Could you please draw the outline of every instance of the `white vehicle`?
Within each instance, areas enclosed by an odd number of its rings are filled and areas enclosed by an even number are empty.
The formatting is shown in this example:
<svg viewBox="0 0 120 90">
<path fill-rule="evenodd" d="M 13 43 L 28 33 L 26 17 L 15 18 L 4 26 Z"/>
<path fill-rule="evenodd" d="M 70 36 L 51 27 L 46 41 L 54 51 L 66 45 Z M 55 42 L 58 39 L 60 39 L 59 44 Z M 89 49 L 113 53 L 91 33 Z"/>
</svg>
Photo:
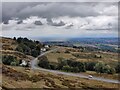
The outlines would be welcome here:
<svg viewBox="0 0 120 90">
<path fill-rule="evenodd" d="M 93 76 L 91 75 L 89 75 L 88 78 L 93 78 Z"/>
</svg>

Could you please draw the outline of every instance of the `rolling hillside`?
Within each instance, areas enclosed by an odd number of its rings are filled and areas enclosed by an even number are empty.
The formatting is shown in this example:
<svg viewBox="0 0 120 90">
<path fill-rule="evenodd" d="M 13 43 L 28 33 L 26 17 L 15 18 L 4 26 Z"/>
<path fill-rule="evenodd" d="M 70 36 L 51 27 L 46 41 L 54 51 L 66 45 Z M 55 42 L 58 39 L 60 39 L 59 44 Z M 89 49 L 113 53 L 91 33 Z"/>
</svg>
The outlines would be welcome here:
<svg viewBox="0 0 120 90">
<path fill-rule="evenodd" d="M 14 65 L 16 66 L 9 64 L 11 65 L 6 65 L 2 63 L 0 64 L 2 67 L 2 83 L 1 87 L 5 90 L 9 88 L 44 88 L 54 88 L 58 89 L 63 88 L 77 88 L 85 90 L 90 90 L 98 88 L 104 89 L 105 88 L 118 88 L 118 84 L 109 83 L 105 82 L 88 79 L 84 79 L 79 77 L 75 77 L 61 74 L 57 74 L 50 72 L 39 70 L 34 70 L 29 67 L 22 67 L 19 65 Z M 24 52 L 17 51 L 16 48 L 22 43 L 19 43 L 15 40 L 8 38 L 2 38 L 2 47 L 4 48 L 1 48 L 2 56 L 9 56 L 18 57 L 15 59 L 19 60 L 22 59 L 26 61 L 30 61 L 34 59 L 36 57 L 31 56 L 29 53 L 25 54 L 27 52 L 22 51 Z M 56 60 L 61 54 L 61 57 L 70 58 L 77 58 L 71 54 L 75 53 L 80 51 L 76 49 L 66 48 L 63 47 L 60 51 L 55 51 L 57 52 L 47 54 L 47 57 L 50 62 L 57 62 L 57 60 Z M 30 45 L 33 45 L 38 46 L 40 44 L 37 42 L 38 43 L 34 42 Z M 67 49 L 71 49 L 70 52 L 71 53 L 66 52 Z M 36 48 L 31 47 L 34 49 Z M 24 43 L 26 44 L 25 41 Z M 86 74 L 88 73 L 87 71 Z M 30 48 L 29 50 L 31 50 Z M 53 61 L 51 61 L 52 59 Z M 54 61 L 55 59 L 56 61 Z M 53 56 L 50 56 L 51 55 Z"/>
</svg>

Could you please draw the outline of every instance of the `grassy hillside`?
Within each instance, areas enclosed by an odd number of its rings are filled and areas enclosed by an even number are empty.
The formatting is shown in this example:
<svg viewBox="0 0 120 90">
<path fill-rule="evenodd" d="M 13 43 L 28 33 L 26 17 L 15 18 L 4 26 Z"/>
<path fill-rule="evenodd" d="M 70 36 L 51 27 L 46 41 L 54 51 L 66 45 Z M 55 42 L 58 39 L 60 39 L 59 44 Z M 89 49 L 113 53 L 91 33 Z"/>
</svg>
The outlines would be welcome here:
<svg viewBox="0 0 120 90">
<path fill-rule="evenodd" d="M 97 62 L 102 61 L 106 63 L 107 64 L 112 65 L 110 66 L 115 66 L 118 62 L 118 53 L 104 52 L 82 52 L 78 49 L 71 48 L 69 47 L 70 48 L 66 47 L 60 47 L 60 49 L 59 50 L 55 52 L 49 53 L 45 56 L 47 56 L 49 61 L 52 62 L 58 62 L 58 58 L 63 57 L 61 58 L 70 59 L 71 58 L 77 61 L 84 62 Z M 96 56 L 101 56 L 101 58 L 100 58 Z M 67 52 L 68 51 L 70 52 Z"/>
<path fill-rule="evenodd" d="M 20 88 L 60 88 L 58 89 L 63 88 L 80 88 L 84 90 L 85 88 L 85 90 L 92 89 L 90 90 L 97 88 L 118 88 L 118 85 L 116 84 L 106 83 L 98 81 L 91 80 L 85 79 L 74 77 L 63 75 L 54 74 L 46 72 L 40 71 L 35 70 L 35 71 L 32 70 L 28 71 L 26 70 L 22 67 L 14 67 L 8 66 L 10 67 L 3 65 L 3 75 L 2 79 L 3 79 L 2 87 L 5 88 L 17 88 L 15 87 Z"/>
<path fill-rule="evenodd" d="M 0 78 L 1 76 L 3 82 L 1 87 L 6 90 L 8 88 L 60 88 L 79 88 L 84 90 L 100 88 L 118 88 L 118 84 L 106 83 L 101 81 L 97 81 L 88 79 L 79 78 L 65 75 L 59 74 L 55 74 L 45 71 L 47 72 L 45 72 L 38 70 L 33 70 L 28 67 L 13 66 L 9 65 L 0 64 L 0 65 L 2 69 L 2 75 L 0 75 Z M 50 63 L 58 63 L 58 58 L 62 57 L 63 58 L 67 59 L 71 59 L 71 58 L 76 61 L 83 62 L 94 61 L 92 62 L 104 61 L 104 62 L 113 66 L 117 63 L 117 55 L 116 53 L 94 52 L 82 52 L 78 49 L 71 48 L 65 47 L 60 47 L 61 48 L 57 51 L 50 53 L 46 55 Z M 2 44 L 1 53 L 2 51 L 2 56 L 13 56 L 17 58 L 17 60 L 24 59 L 22 60 L 29 61 L 36 57 L 30 56 L 34 54 L 38 55 L 39 53 L 36 54 L 36 52 L 38 52 L 42 46 L 43 45 L 39 42 L 29 40 L 25 38 L 21 38 L 17 41 L 16 39 L 14 40 L 10 38 L 2 38 L 2 40 L 0 41 Z M 104 77 L 117 79 L 117 76 L 119 75 L 113 74 L 115 75 L 102 74 L 98 74 L 94 72 L 90 72 L 89 71 L 82 73 L 85 75 L 89 75 L 89 74 L 97 76 L 102 76 Z M 95 54 L 103 56 L 101 57 L 103 58 L 99 58 L 93 57 L 96 55 Z M 53 46 L 49 49 L 55 48 L 59 47 L 58 46 Z M 18 50 L 15 49 L 18 48 Z M 27 47 L 27 52 L 26 50 Z M 33 49 L 33 53 L 32 51 Z"/>
<path fill-rule="evenodd" d="M 18 43 L 14 40 L 10 38 L 2 37 L 0 37 L 0 42 L 2 45 L 2 49 L 5 50 L 15 50 L 16 46 L 17 48 Z"/>
</svg>

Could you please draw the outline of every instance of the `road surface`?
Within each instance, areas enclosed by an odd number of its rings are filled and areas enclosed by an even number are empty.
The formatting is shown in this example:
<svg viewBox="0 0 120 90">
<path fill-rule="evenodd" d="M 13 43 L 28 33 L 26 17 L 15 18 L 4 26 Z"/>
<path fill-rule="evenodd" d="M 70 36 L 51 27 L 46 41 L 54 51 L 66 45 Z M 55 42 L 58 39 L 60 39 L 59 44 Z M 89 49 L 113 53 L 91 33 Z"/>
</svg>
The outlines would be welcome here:
<svg viewBox="0 0 120 90">
<path fill-rule="evenodd" d="M 43 53 L 33 60 L 31 62 L 31 68 L 34 70 L 40 70 L 50 72 L 57 74 L 61 74 L 71 76 L 77 77 L 84 78 L 88 79 L 89 77 L 89 76 L 78 73 L 72 73 L 64 72 L 56 70 L 52 70 L 41 68 L 37 66 L 38 62 L 38 57 L 40 57 L 48 53 L 53 52 L 59 49 L 60 48 L 56 48 L 56 49 L 51 50 L 44 53 Z M 99 77 L 92 76 L 94 77 L 90 78 L 92 80 L 96 80 L 110 83 L 120 83 L 120 81 L 117 80 L 107 79 Z"/>
</svg>

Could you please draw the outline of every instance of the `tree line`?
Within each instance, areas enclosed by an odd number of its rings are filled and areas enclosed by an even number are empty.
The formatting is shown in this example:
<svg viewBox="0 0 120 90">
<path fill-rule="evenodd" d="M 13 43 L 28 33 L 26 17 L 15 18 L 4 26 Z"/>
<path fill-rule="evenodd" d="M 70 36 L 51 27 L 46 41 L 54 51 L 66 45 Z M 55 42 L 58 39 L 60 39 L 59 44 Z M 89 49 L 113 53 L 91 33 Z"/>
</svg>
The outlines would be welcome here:
<svg viewBox="0 0 120 90">
<path fill-rule="evenodd" d="M 15 50 L 23 53 L 27 55 L 30 55 L 34 57 L 38 56 L 40 53 L 42 45 L 39 41 L 33 41 L 26 38 L 20 38 L 22 37 L 16 38 L 14 37 L 13 39 L 17 41 L 18 45 Z"/>
<path fill-rule="evenodd" d="M 117 67 L 111 67 L 110 65 L 106 64 L 103 62 L 81 62 L 70 59 L 67 59 L 67 60 L 63 58 L 59 57 L 61 58 L 58 58 L 58 63 L 56 64 L 50 63 L 47 58 L 46 56 L 43 56 L 37 59 L 39 60 L 38 66 L 43 68 L 55 70 L 61 70 L 67 72 L 76 72 L 74 73 L 83 72 L 90 71 L 94 71 L 98 73 L 105 73 L 109 74 L 120 73 L 120 63 L 117 63 L 119 64 L 115 66 Z"/>
<path fill-rule="evenodd" d="M 74 73 L 83 72 L 90 71 L 94 71 L 98 73 L 107 73 L 109 74 L 120 73 L 120 62 L 118 62 L 118 64 L 114 67 L 109 66 L 111 65 L 106 64 L 103 62 L 79 62 L 71 59 L 67 60 L 63 58 L 58 58 L 58 62 L 57 64 L 51 63 L 49 62 L 47 57 L 45 56 L 43 56 L 37 59 L 39 60 L 38 65 L 38 66 L 43 68 L 55 70 L 61 70 L 67 72 L 76 72 Z M 9 55 L 3 55 L 2 58 L 2 63 L 6 65 L 19 66 L 22 62 L 22 60 L 18 60 L 17 57 Z M 27 68 L 27 65 L 26 66 Z"/>
</svg>

